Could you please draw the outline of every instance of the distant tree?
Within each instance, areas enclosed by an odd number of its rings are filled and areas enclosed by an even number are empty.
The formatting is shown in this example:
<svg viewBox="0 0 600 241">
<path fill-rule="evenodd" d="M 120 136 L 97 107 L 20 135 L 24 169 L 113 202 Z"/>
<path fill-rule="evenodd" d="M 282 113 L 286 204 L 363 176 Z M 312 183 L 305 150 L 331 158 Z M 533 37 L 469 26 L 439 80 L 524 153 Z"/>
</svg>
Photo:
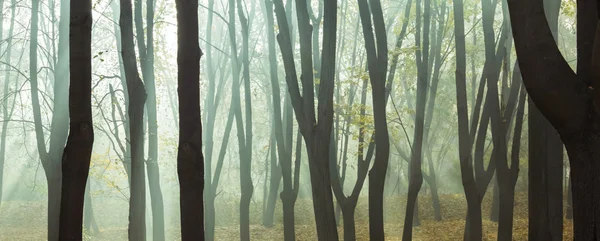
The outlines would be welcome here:
<svg viewBox="0 0 600 241">
<path fill-rule="evenodd" d="M 200 78 L 200 59 L 202 55 L 198 41 L 198 0 L 176 0 L 177 16 L 177 29 L 178 49 L 177 54 L 178 76 L 179 122 L 179 143 L 177 165 L 180 187 L 180 203 L 182 240 L 205 240 L 204 229 L 203 191 L 204 187 L 204 158 L 202 152 L 202 132 L 200 106 Z"/>
<path fill-rule="evenodd" d="M 130 135 L 131 155 L 131 172 L 129 212 L 129 227 L 128 234 L 130 240 L 145 240 L 146 236 L 145 211 L 146 207 L 144 157 L 144 146 L 143 123 L 144 106 L 146 98 L 146 92 L 144 86 L 137 69 L 135 50 L 133 36 L 133 30 L 132 7 L 131 0 L 120 0 L 120 18 L 119 22 L 121 30 L 122 43 L 122 55 L 129 99 L 129 104 L 127 109 Z"/>
<path fill-rule="evenodd" d="M 252 126 L 252 100 L 251 96 L 249 66 L 250 68 L 249 55 L 249 21 L 243 12 L 243 8 L 241 0 L 229 0 L 229 6 L 228 10 L 229 20 L 229 33 L 231 45 L 231 53 L 233 74 L 233 78 L 231 91 L 232 103 L 232 110 L 235 116 L 239 150 L 240 176 L 240 185 L 241 192 L 239 212 L 240 216 L 240 236 L 241 240 L 250 240 L 250 234 L 249 207 L 254 189 L 251 176 L 252 152 L 252 141 L 253 137 Z M 241 56 L 238 56 L 235 22 L 236 10 L 237 3 L 237 12 L 241 27 L 242 37 L 242 43 Z M 244 90 L 244 95 L 245 119 L 242 114 L 240 86 L 240 74 L 242 74 Z"/>
<path fill-rule="evenodd" d="M 62 164 L 62 184 L 59 235 L 59 240 L 81 240 L 83 234 L 82 230 L 84 199 L 94 139 L 91 104 L 92 82 L 92 49 L 91 45 L 92 25 L 92 0 L 72 0 L 70 10 L 69 58 L 71 66 L 70 71 L 69 104 L 70 128 L 66 146 L 63 153 Z"/>
<path fill-rule="evenodd" d="M 145 103 L 146 107 L 148 130 L 148 158 L 145 160 L 148 178 L 148 183 L 152 212 L 152 226 L 153 240 L 165 240 L 164 214 L 163 196 L 160 184 L 158 158 L 158 129 L 157 106 L 157 101 L 155 81 L 154 54 L 154 17 L 155 7 L 154 0 L 146 0 L 146 26 L 143 25 L 142 12 L 142 0 L 136 0 L 134 6 L 135 15 L 134 18 L 137 44 L 139 55 L 142 76 L 148 95 Z"/>
<path fill-rule="evenodd" d="M 49 135 L 49 143 L 47 147 L 46 142 L 46 136 L 44 132 L 39 94 L 38 73 L 38 58 L 37 53 L 38 49 L 39 7 L 40 0 L 32 0 L 31 15 L 31 27 L 29 51 L 29 68 L 33 117 L 37 148 L 41 163 L 45 173 L 48 186 L 48 240 L 53 241 L 58 240 L 59 230 L 59 221 L 61 190 L 61 159 L 67 137 L 69 124 L 66 120 L 68 115 L 68 105 L 69 61 L 68 57 L 69 49 L 69 1 L 65 0 L 61 0 L 59 28 L 59 38 L 57 57 L 55 64 L 53 94 L 53 99 L 52 114 Z"/>
<path fill-rule="evenodd" d="M 10 23 L 7 41 L 7 46 L 5 56 L 6 71 L 4 79 L 3 90 L 4 96 L 4 100 L 2 104 L 2 115 L 5 121 L 3 121 L 2 126 L 0 140 L 0 204 L 2 203 L 3 187 L 2 189 L 3 184 L 4 166 L 6 154 L 6 146 L 9 120 L 11 119 L 15 108 L 16 95 L 14 92 L 13 95 L 12 102 L 9 102 L 10 96 L 9 89 L 9 85 L 11 82 L 10 74 L 11 66 L 10 67 L 11 59 L 12 46 L 15 17 L 15 11 L 16 7 L 15 0 L 11 0 L 11 14 Z M 2 26 L 1 21 L 0 19 L 0 26 Z M 16 79 L 14 83 L 17 83 Z M 0 9 L 2 9 L 1 5 Z"/>
<path fill-rule="evenodd" d="M 575 73 L 565 60 L 558 48 L 544 11 L 543 0 L 531 1 L 507 0 L 512 23 L 519 23 L 512 26 L 517 55 L 525 86 L 533 103 L 558 132 L 566 148 L 570 160 L 572 180 L 574 241 L 597 240 L 600 235 L 600 197 L 595 190 L 600 186 L 598 175 L 600 171 L 600 138 L 599 119 L 600 96 L 597 92 L 600 87 L 600 76 L 598 70 L 600 66 L 600 31 L 598 27 L 598 3 L 594 1 L 577 1 L 577 69 Z M 530 217 L 532 219 L 562 218 L 562 215 L 557 217 Z"/>
</svg>

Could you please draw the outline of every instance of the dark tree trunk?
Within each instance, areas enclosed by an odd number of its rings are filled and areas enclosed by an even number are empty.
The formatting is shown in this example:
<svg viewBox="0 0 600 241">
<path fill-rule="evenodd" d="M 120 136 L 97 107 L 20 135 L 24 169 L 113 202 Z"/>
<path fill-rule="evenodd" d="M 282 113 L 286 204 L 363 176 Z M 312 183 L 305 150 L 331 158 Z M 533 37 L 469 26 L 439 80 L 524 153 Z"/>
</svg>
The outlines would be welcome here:
<svg viewBox="0 0 600 241">
<path fill-rule="evenodd" d="M 352 203 L 349 203 L 345 206 L 342 209 L 343 218 L 344 238 L 345 241 L 352 241 L 356 240 L 355 219 L 355 212 L 356 202 Z"/>
<path fill-rule="evenodd" d="M 529 113 L 528 117 L 529 131 L 529 171 L 528 178 L 529 193 L 528 197 L 529 209 L 529 240 L 562 240 L 563 214 L 562 172 L 563 162 L 563 146 L 558 133 L 551 124 L 535 105 L 533 101 L 529 101 Z M 558 19 L 561 0 L 544 0 L 544 11 L 555 42 L 558 40 Z"/>
<path fill-rule="evenodd" d="M 467 201 L 467 220 L 465 230 L 465 240 L 475 241 L 482 240 L 481 201 L 477 186 L 473 172 L 473 160 L 471 154 L 473 141 L 469 129 L 469 123 L 467 103 L 466 76 L 466 55 L 464 21 L 463 4 L 463 0 L 453 0 L 456 52 L 456 90 L 457 102 L 458 124 L 459 148 L 460 165 L 462 182 L 464 188 Z M 471 131 L 473 131 L 475 125 L 471 125 Z M 478 113 L 473 115 L 478 117 Z"/>
<path fill-rule="evenodd" d="M 138 73 L 136 59 L 133 37 L 133 25 L 131 0 L 120 0 L 120 19 L 119 23 L 121 28 L 122 46 L 122 54 L 129 99 L 129 105 L 127 109 L 130 133 L 131 157 L 131 177 L 129 211 L 129 223 L 128 236 L 130 240 L 146 240 L 145 209 L 146 205 L 144 155 L 143 114 L 146 97 L 146 93 L 144 85 Z"/>
<path fill-rule="evenodd" d="M 365 43 L 365 47 L 367 54 L 369 76 L 372 88 L 373 111 L 376 135 L 375 142 L 377 149 L 373 166 L 369 174 L 369 231 L 371 240 L 384 240 L 384 230 L 383 201 L 385 178 L 389 160 L 389 137 L 386 118 L 386 79 L 388 59 L 388 52 L 386 31 L 381 4 L 379 0 L 358 0 L 359 12 Z"/>
<path fill-rule="evenodd" d="M 178 48 L 177 55 L 178 75 L 179 123 L 179 143 L 177 163 L 177 168 L 180 186 L 180 204 L 182 240 L 205 240 L 204 233 L 204 215 L 203 202 L 204 180 L 204 158 L 202 152 L 202 132 L 200 106 L 200 59 L 202 55 L 198 41 L 198 0 L 176 0 L 177 14 L 177 30 Z"/>
<path fill-rule="evenodd" d="M 494 178 L 494 185 L 492 191 L 492 206 L 490 212 L 490 221 L 497 222 L 498 222 L 499 218 L 499 192 L 498 183 L 497 178 Z"/>
<path fill-rule="evenodd" d="M 598 127 L 598 106 L 600 99 L 597 92 L 600 75 L 596 72 L 600 64 L 599 58 L 600 32 L 596 27 L 598 19 L 596 1 L 580 1 L 577 5 L 577 13 L 578 71 L 574 73 L 559 51 L 544 13 L 543 1 L 522 1 L 508 0 L 511 21 L 521 23 L 512 27 L 518 57 L 524 83 L 532 101 L 540 112 L 558 132 L 567 150 L 571 166 L 573 201 L 574 241 L 595 240 L 600 239 L 600 211 L 598 194 L 589 190 L 596 190 L 600 184 L 598 176 L 599 167 L 598 138 L 600 134 Z M 533 232 L 546 240 L 551 240 L 559 235 L 554 232 L 557 219 L 562 220 L 562 208 L 558 214 L 554 210 L 558 211 L 548 198 L 537 207 L 546 207 L 547 211 L 539 213 L 535 218 L 540 221 L 538 227 L 532 227 L 530 222 L 530 236 Z M 556 166 L 546 159 L 547 163 L 546 168 L 536 169 L 547 178 L 551 177 Z M 562 193 L 562 187 L 555 188 L 549 182 L 543 189 L 553 193 Z M 558 175 L 562 176 L 560 165 Z"/>
<path fill-rule="evenodd" d="M 82 227 L 85 191 L 94 139 L 91 104 L 92 76 L 91 34 L 92 30 L 92 0 L 72 1 L 71 5 L 69 45 L 70 51 L 69 59 L 71 64 L 70 73 L 69 104 L 70 130 L 62 160 L 62 183 L 59 231 L 59 240 L 81 240 L 83 233 Z"/>
<path fill-rule="evenodd" d="M 282 0 L 276 0 L 274 3 L 279 29 L 278 39 L 283 59 L 290 98 L 296 115 L 300 131 L 304 137 L 308 154 L 310 175 L 312 187 L 313 201 L 318 240 L 338 240 L 338 235 L 336 227 L 331 186 L 329 148 L 333 119 L 333 99 L 335 64 L 337 5 L 337 0 L 326 0 L 324 4 L 323 41 L 321 75 L 318 94 L 318 110 L 315 114 L 315 98 L 313 69 L 311 45 L 311 28 L 308 13 L 306 0 L 296 0 L 299 31 L 301 37 L 300 42 L 303 93 L 301 96 L 294 61 L 290 28 Z"/>
<path fill-rule="evenodd" d="M 562 144 L 556 131 L 535 105 L 532 101 L 529 101 L 529 113 L 528 117 L 529 131 L 529 171 L 528 178 L 529 193 L 528 197 L 530 222 L 529 223 L 529 240 L 562 240 L 563 213 L 562 172 L 563 161 Z"/>
<path fill-rule="evenodd" d="M 421 44 L 421 24 L 420 15 L 417 14 L 417 27 L 415 39 L 417 43 L 416 57 L 418 73 L 417 82 L 417 97 L 414 136 L 412 146 L 410 169 L 410 177 L 406 211 L 403 232 L 403 240 L 412 240 L 413 215 L 418 213 L 415 209 L 418 198 L 418 194 L 423 182 L 423 177 L 421 168 L 422 158 L 422 153 L 424 138 L 424 126 L 425 110 L 427 97 L 428 79 L 429 43 L 430 13 L 431 5 L 430 0 L 424 0 L 423 23 L 423 40 Z M 416 0 L 417 12 L 420 12 L 421 5 L 420 0 Z"/>
</svg>

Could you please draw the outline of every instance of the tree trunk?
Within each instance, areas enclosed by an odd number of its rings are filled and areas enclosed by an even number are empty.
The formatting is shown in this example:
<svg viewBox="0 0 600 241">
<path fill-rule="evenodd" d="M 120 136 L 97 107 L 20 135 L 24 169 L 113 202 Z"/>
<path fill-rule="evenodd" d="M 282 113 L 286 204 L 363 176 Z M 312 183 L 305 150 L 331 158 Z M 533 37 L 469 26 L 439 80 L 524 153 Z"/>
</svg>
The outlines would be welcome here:
<svg viewBox="0 0 600 241">
<path fill-rule="evenodd" d="M 386 78 L 388 59 L 388 52 L 386 31 L 381 4 L 379 0 L 368 1 L 364 0 L 358 0 L 359 12 L 367 54 L 369 76 L 372 89 L 373 113 L 376 133 L 375 142 L 377 149 L 373 166 L 369 174 L 369 232 L 371 240 L 385 240 L 384 228 L 383 205 L 384 188 L 385 180 L 389 159 L 389 136 L 386 118 Z"/>
<path fill-rule="evenodd" d="M 600 155 L 598 151 L 600 132 L 592 127 L 588 127 L 585 131 L 569 136 L 563 136 L 563 141 L 568 151 L 571 164 L 573 203 L 574 235 L 574 240 L 578 241 L 583 240 L 599 240 L 600 234 L 600 222 L 598 219 L 600 212 L 598 205 L 599 199 L 595 192 L 589 190 L 595 190 L 600 184 L 597 174 L 600 170 L 598 162 L 589 160 L 597 160 Z M 547 234 L 551 237 L 553 235 Z"/>
<path fill-rule="evenodd" d="M 456 87 L 458 122 L 459 150 L 461 178 L 467 201 L 467 218 L 465 230 L 465 240 L 474 241 L 482 240 L 481 200 L 477 189 L 477 185 L 473 174 L 472 143 L 473 143 L 469 129 L 469 123 L 467 103 L 466 76 L 466 55 L 464 21 L 463 4 L 463 0 L 453 0 L 456 52 Z M 470 128 L 474 129 L 473 124 Z"/>
<path fill-rule="evenodd" d="M 240 100 L 239 88 L 234 87 L 232 95 L 235 97 L 236 113 L 236 128 L 238 131 L 238 139 L 240 147 L 240 186 L 241 190 L 240 205 L 240 237 L 242 241 L 250 241 L 250 204 L 254 189 L 251 173 L 252 155 L 252 104 L 250 81 L 249 41 L 249 24 L 248 20 L 245 16 L 241 0 L 237 0 L 237 8 L 238 18 L 241 24 L 242 38 L 241 62 L 243 65 L 243 76 L 245 104 L 245 126 L 242 126 L 242 117 Z M 230 2 L 230 10 L 229 14 L 234 15 L 232 10 L 235 5 L 232 0 Z M 237 60 L 233 65 L 238 65 Z M 234 46 L 232 49 L 236 49 Z"/>
<path fill-rule="evenodd" d="M 132 9 L 131 0 L 120 0 L 120 19 L 119 23 L 121 28 L 122 46 L 122 53 L 127 85 L 127 89 L 129 98 L 129 105 L 127 110 L 130 127 L 131 163 L 131 177 L 129 211 L 129 223 L 128 236 L 130 240 L 146 240 L 146 234 L 145 211 L 146 207 L 144 153 L 143 116 L 146 97 L 146 91 L 138 73 L 133 38 Z"/>
<path fill-rule="evenodd" d="M 315 100 L 314 89 L 306 86 L 314 86 L 313 66 L 310 35 L 312 31 L 308 15 L 307 4 L 305 0 L 297 0 L 296 4 L 300 39 L 300 45 L 302 76 L 302 85 L 306 87 L 302 89 L 303 94 L 301 95 L 295 68 L 290 28 L 282 0 L 276 0 L 274 3 L 279 29 L 278 39 L 283 59 L 290 98 L 296 115 L 300 131 L 304 137 L 308 154 L 310 175 L 312 187 L 313 201 L 318 240 L 338 240 L 331 189 L 329 154 L 329 148 L 333 119 L 333 99 L 335 64 L 337 5 L 336 0 L 325 0 L 324 5 L 323 40 L 321 78 L 318 97 L 318 117 L 315 111 Z M 298 183 L 298 176 L 294 181 Z"/>
<path fill-rule="evenodd" d="M 294 211 L 295 199 L 293 193 L 287 193 L 285 189 L 280 195 L 281 201 L 282 199 L 283 217 L 284 240 L 288 241 L 295 240 L 295 222 L 294 217 L 295 209 Z"/>
<path fill-rule="evenodd" d="M 204 180 L 204 158 L 202 152 L 202 132 L 200 106 L 200 59 L 202 55 L 198 42 L 198 0 L 192 0 L 188 1 L 176 0 L 177 16 L 177 30 L 178 48 L 177 55 L 178 75 L 179 123 L 180 127 L 179 134 L 179 143 L 177 163 L 177 168 L 180 186 L 180 203 L 182 240 L 204 240 L 204 215 L 203 202 Z"/>
<path fill-rule="evenodd" d="M 59 232 L 59 224 L 61 189 L 61 182 L 62 178 L 60 161 L 67 136 L 68 123 L 65 121 L 68 109 L 67 91 L 68 87 L 68 75 L 64 74 L 69 69 L 67 56 L 69 43 L 68 39 L 69 33 L 69 9 L 65 0 L 61 6 L 61 18 L 59 28 L 59 36 L 58 59 L 56 66 L 54 85 L 54 95 L 53 112 L 50 127 L 50 144 L 47 152 L 46 147 L 46 139 L 43 128 L 39 97 L 37 56 L 38 38 L 39 0 L 32 0 L 31 29 L 31 34 L 29 50 L 29 57 L 30 63 L 29 68 L 31 91 L 31 96 L 36 142 L 39 156 L 46 176 L 48 187 L 48 240 L 53 241 L 58 240 Z"/>
<path fill-rule="evenodd" d="M 598 20 L 597 3 L 593 1 L 580 1 L 577 5 L 577 18 L 578 66 L 577 73 L 574 73 L 559 51 L 543 10 L 543 1 L 522 1 L 508 0 L 511 21 L 522 23 L 512 27 L 518 59 L 524 82 L 532 101 L 541 113 L 558 132 L 567 150 L 571 166 L 574 220 L 574 241 L 598 240 L 600 236 L 600 211 L 598 195 L 590 190 L 596 190 L 600 184 L 597 174 L 600 170 L 599 166 L 598 139 L 600 132 L 597 127 L 598 123 L 598 106 L 600 99 L 597 92 L 600 76 L 597 71 L 599 64 L 600 29 L 595 28 Z M 535 218 L 541 221 L 538 227 L 530 227 L 530 234 L 542 235 L 548 240 L 559 236 L 556 231 L 556 220 L 562 220 L 562 209 L 557 209 L 551 202 L 557 201 L 549 198 L 537 206 L 546 208 L 546 212 L 541 212 Z M 551 161 L 545 160 L 549 163 L 537 171 L 546 178 L 551 177 L 556 168 Z M 562 188 L 548 184 L 541 188 L 551 193 L 562 193 Z M 562 176 L 560 167 L 557 175 Z"/>
<path fill-rule="evenodd" d="M 528 177 L 529 193 L 528 197 L 530 222 L 529 223 L 529 240 L 562 240 L 563 212 L 562 174 L 563 158 L 562 150 L 563 150 L 559 135 L 538 109 L 532 101 L 529 101 L 529 113 L 528 117 L 529 131 L 529 172 Z"/>
<path fill-rule="evenodd" d="M 347 203 L 342 209 L 343 209 L 342 213 L 343 217 L 344 239 L 344 241 L 354 241 L 356 240 L 355 219 L 355 210 L 356 204 L 355 202 L 353 206 L 351 203 Z"/>
<path fill-rule="evenodd" d="M 418 194 L 423 182 L 422 170 L 421 169 L 424 134 L 424 126 L 425 110 L 427 98 L 428 78 L 428 73 L 427 69 L 429 57 L 429 44 L 430 12 L 431 7 L 430 0 L 424 0 L 423 23 L 423 42 L 421 43 L 420 36 L 421 32 L 420 15 L 417 14 L 417 29 L 415 38 L 417 45 L 416 56 L 418 73 L 417 82 L 417 94 L 415 123 L 414 136 L 412 146 L 409 189 L 407 199 L 407 203 L 403 233 L 403 240 L 412 240 L 413 215 L 416 213 L 415 208 L 418 201 Z M 421 5 L 420 0 L 416 0 L 417 12 L 420 12 Z"/>
<path fill-rule="evenodd" d="M 498 222 L 499 218 L 499 204 L 500 200 L 499 193 L 498 182 L 497 178 L 494 178 L 494 185 L 492 191 L 492 206 L 490 212 L 490 221 L 497 222 Z"/>
<path fill-rule="evenodd" d="M 72 66 L 70 73 L 69 104 L 70 128 L 69 135 L 62 159 L 62 183 L 59 231 L 59 240 L 81 240 L 83 233 L 82 227 L 85 192 L 94 139 L 91 104 L 92 76 L 91 34 L 92 30 L 92 1 L 73 1 L 71 5 L 70 30 L 70 62 Z"/>
<path fill-rule="evenodd" d="M 146 23 L 146 32 L 147 38 L 144 38 L 144 29 L 142 17 L 142 0 L 135 0 L 135 14 L 136 36 L 137 40 L 143 79 L 147 90 L 146 108 L 148 129 L 148 157 L 146 161 L 147 165 L 148 184 L 150 195 L 152 214 L 152 222 L 153 240 L 165 240 L 164 211 L 163 198 L 160 183 L 160 179 L 158 161 L 158 127 L 156 97 L 156 93 L 154 77 L 154 44 L 153 39 L 154 30 L 154 0 L 147 0 Z"/>
<path fill-rule="evenodd" d="M 14 27 L 15 17 L 15 0 L 11 0 L 11 18 L 10 23 L 9 32 L 8 36 L 12 36 L 7 39 L 7 47 L 5 55 L 6 71 L 4 80 L 4 84 L 3 93 L 5 93 L 6 98 L 5 102 L 2 106 L 2 111 L 4 120 L 5 120 L 2 124 L 2 128 L 0 140 L 0 204 L 2 203 L 3 185 L 3 179 L 5 158 L 6 152 L 6 139 L 8 131 L 8 125 L 13 113 L 15 100 L 17 95 L 14 95 L 12 103 L 9 104 L 8 100 L 8 96 L 10 80 L 10 72 L 11 54 L 12 48 L 9 46 L 12 46 L 12 39 Z M 10 105 L 10 112 L 8 106 Z"/>
</svg>

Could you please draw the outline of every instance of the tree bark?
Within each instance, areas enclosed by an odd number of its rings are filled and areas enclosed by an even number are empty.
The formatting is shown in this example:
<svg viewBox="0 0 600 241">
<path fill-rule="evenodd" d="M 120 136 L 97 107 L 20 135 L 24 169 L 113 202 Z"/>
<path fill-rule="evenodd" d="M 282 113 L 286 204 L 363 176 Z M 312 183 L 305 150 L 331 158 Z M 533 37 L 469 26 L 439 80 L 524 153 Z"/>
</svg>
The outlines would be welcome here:
<svg viewBox="0 0 600 241">
<path fill-rule="evenodd" d="M 179 143 L 177 163 L 177 168 L 180 187 L 181 233 L 182 240 L 205 240 L 204 225 L 203 193 L 204 189 L 204 158 L 202 152 L 202 132 L 200 106 L 200 60 L 202 53 L 198 41 L 198 0 L 176 0 L 177 18 L 177 29 L 178 49 L 177 53 L 178 75 L 179 123 Z"/>
<path fill-rule="evenodd" d="M 455 27 L 456 65 L 456 70 L 455 74 L 456 80 L 456 87 L 458 122 L 459 150 L 461 177 L 467 201 L 467 224 L 465 230 L 469 230 L 465 235 L 465 240 L 475 241 L 482 240 L 481 200 L 477 188 L 477 184 L 473 172 L 473 165 L 471 153 L 473 141 L 469 129 L 469 124 L 467 102 L 466 79 L 466 53 L 464 27 L 463 0 L 453 0 L 454 23 Z M 473 130 L 475 125 L 471 125 L 471 130 Z M 475 114 L 472 116 L 479 116 Z"/>
<path fill-rule="evenodd" d="M 423 182 L 422 167 L 422 154 L 424 134 L 424 127 L 425 109 L 427 98 L 428 76 L 429 45 L 430 13 L 431 5 L 430 0 L 424 0 L 423 23 L 423 41 L 421 44 L 420 17 L 417 13 L 417 28 L 415 40 L 417 44 L 416 56 L 418 73 L 417 82 L 417 93 L 415 126 L 411 157 L 410 170 L 410 181 L 407 199 L 407 203 L 404 226 L 403 233 L 403 240 L 412 240 L 413 217 L 416 213 L 415 208 L 417 202 L 418 194 Z M 420 12 L 420 0 L 416 0 L 417 12 Z"/>
<path fill-rule="evenodd" d="M 574 222 L 574 241 L 598 240 L 600 236 L 600 211 L 598 194 L 589 190 L 596 190 L 600 185 L 597 174 L 600 169 L 598 162 L 600 155 L 597 150 L 600 133 L 598 127 L 598 106 L 600 99 L 596 90 L 600 79 L 596 69 L 599 64 L 598 57 L 598 48 L 600 44 L 600 29 L 595 28 L 598 20 L 598 15 L 595 1 L 581 1 L 577 3 L 578 29 L 577 33 L 578 43 L 578 67 L 577 74 L 573 72 L 559 51 L 544 13 L 543 0 L 529 1 L 508 0 L 511 21 L 521 23 L 512 27 L 514 36 L 515 44 L 524 82 L 531 99 L 540 112 L 558 132 L 567 150 L 571 166 Z M 547 227 L 542 229 L 546 238 L 554 236 Z M 547 212 L 549 217 L 542 217 L 547 221 L 554 218 L 552 212 Z M 557 218 L 562 218 L 562 213 Z"/>
<path fill-rule="evenodd" d="M 81 240 L 83 234 L 82 225 L 83 219 L 84 199 L 94 138 L 91 107 L 92 75 L 91 35 L 92 31 L 92 0 L 85 1 L 72 1 L 70 11 L 70 33 L 69 37 L 70 51 L 69 57 L 71 65 L 70 71 L 69 106 L 70 128 L 66 146 L 64 150 L 62 161 L 62 183 L 59 231 L 59 240 Z"/>
<path fill-rule="evenodd" d="M 331 184 L 329 156 L 329 148 L 333 119 L 333 97 L 335 66 L 337 0 L 324 1 L 323 46 L 322 52 L 321 81 L 319 85 L 317 114 L 315 114 L 314 101 L 314 81 L 310 34 L 312 27 L 309 22 L 306 0 L 297 0 L 296 4 L 299 30 L 302 74 L 301 78 L 303 87 L 301 96 L 295 68 L 290 29 L 282 0 L 275 0 L 274 3 L 279 29 L 278 39 L 284 63 L 289 93 L 299 127 L 306 144 L 308 155 L 313 198 L 313 204 L 316 222 L 318 240 L 338 240 L 333 204 L 333 197 L 331 191 Z"/>
<path fill-rule="evenodd" d="M 146 97 L 146 93 L 144 85 L 139 75 L 137 68 L 135 51 L 133 38 L 132 9 L 131 0 L 120 0 L 120 19 L 119 23 L 121 28 L 122 46 L 122 53 L 129 99 L 129 105 L 127 110 L 130 127 L 131 163 L 131 173 L 129 223 L 128 236 L 130 240 L 146 240 L 146 232 L 145 215 L 146 203 L 144 161 L 144 153 L 143 116 Z"/>
</svg>

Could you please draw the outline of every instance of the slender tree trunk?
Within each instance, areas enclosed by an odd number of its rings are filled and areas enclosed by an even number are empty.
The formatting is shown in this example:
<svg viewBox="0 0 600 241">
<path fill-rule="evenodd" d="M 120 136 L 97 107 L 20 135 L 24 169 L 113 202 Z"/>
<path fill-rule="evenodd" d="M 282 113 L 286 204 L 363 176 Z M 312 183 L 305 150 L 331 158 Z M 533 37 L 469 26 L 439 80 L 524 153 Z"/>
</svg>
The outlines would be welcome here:
<svg viewBox="0 0 600 241">
<path fill-rule="evenodd" d="M 240 185 L 241 189 L 240 206 L 240 239 L 250 241 L 250 204 L 254 189 L 251 173 L 252 151 L 252 103 L 250 81 L 249 40 L 249 22 L 244 13 L 241 0 L 237 0 L 237 11 L 239 20 L 241 25 L 242 37 L 242 45 L 241 62 L 243 65 L 243 70 L 245 105 L 245 127 L 241 127 L 241 106 L 237 98 L 236 104 L 238 107 L 236 127 L 238 131 L 238 137 L 245 137 L 237 140 L 244 140 L 243 148 L 244 152 L 239 153 L 244 153 L 240 160 Z M 245 130 L 244 134 L 240 135 L 240 130 Z M 230 0 L 230 4 L 234 3 Z M 236 97 L 240 97 L 239 93 Z"/>
<path fill-rule="evenodd" d="M 67 56 L 68 51 L 69 13 L 67 5 L 63 3 L 61 9 L 61 13 L 66 9 L 66 14 L 61 14 L 59 39 L 58 58 L 55 74 L 53 111 L 50 130 L 50 138 L 49 151 L 46 150 L 46 139 L 42 125 L 39 96 L 37 56 L 38 38 L 39 0 L 32 0 L 31 17 L 31 33 L 29 53 L 30 64 L 29 68 L 32 104 L 36 142 L 39 155 L 45 173 L 48 186 L 48 240 L 53 241 L 58 240 L 59 232 L 59 223 L 61 191 L 61 182 L 62 178 L 60 161 L 67 136 L 68 123 L 64 121 L 67 115 L 67 103 L 68 75 L 62 75 L 69 70 Z"/>
<path fill-rule="evenodd" d="M 144 85 L 140 78 L 137 68 L 133 37 L 132 10 L 131 0 L 120 0 L 120 19 L 119 23 L 121 28 L 122 46 L 122 53 L 127 85 L 127 89 L 129 97 L 129 105 L 127 110 L 129 123 L 130 123 L 131 167 L 130 202 L 128 236 L 130 240 L 146 240 L 145 210 L 146 206 L 144 160 L 144 149 L 143 121 L 144 105 L 146 98 L 146 93 Z"/>
<path fill-rule="evenodd" d="M 17 95 L 13 93 L 14 97 L 12 103 L 8 103 L 9 96 L 10 72 L 10 68 L 12 47 L 12 39 L 14 27 L 15 15 L 15 0 L 11 0 L 11 17 L 9 31 L 7 42 L 7 47 L 5 55 L 6 71 L 4 81 L 4 86 L 3 91 L 5 98 L 2 108 L 3 117 L 5 121 L 2 123 L 2 127 L 0 143 L 0 206 L 2 202 L 2 198 L 3 190 L 2 188 L 3 184 L 4 167 L 6 151 L 6 142 L 8 131 L 8 125 L 10 121 L 14 109 L 14 105 Z M 8 106 L 10 105 L 10 112 Z"/>
<path fill-rule="evenodd" d="M 427 97 L 428 76 L 427 69 L 429 54 L 429 38 L 430 16 L 430 11 L 431 7 L 430 0 L 424 0 L 423 23 L 423 44 L 420 43 L 420 16 L 417 14 L 417 30 L 416 35 L 417 47 L 423 48 L 416 51 L 418 71 L 417 88 L 417 94 L 415 126 L 412 151 L 411 155 L 410 176 L 410 180 L 406 212 L 403 233 L 403 240 L 412 240 L 413 215 L 416 213 L 415 208 L 418 198 L 418 194 L 423 182 L 423 178 L 421 169 L 424 132 L 424 125 L 425 109 Z M 417 12 L 420 12 L 420 0 L 417 0 Z"/>
<path fill-rule="evenodd" d="M 200 106 L 200 78 L 200 59 L 202 55 L 198 41 L 198 0 L 176 0 L 177 14 L 177 28 L 178 49 L 177 53 L 178 73 L 178 88 L 180 123 L 178 156 L 177 165 L 180 188 L 180 200 L 182 232 L 182 240 L 205 240 L 204 229 L 203 193 L 204 189 L 204 158 L 202 152 L 202 132 Z"/>
<path fill-rule="evenodd" d="M 467 224 L 465 229 L 470 231 L 465 233 L 465 240 L 474 241 L 482 240 L 481 200 L 478 194 L 477 186 L 473 172 L 473 160 L 471 155 L 472 147 L 472 139 L 469 130 L 469 124 L 467 102 L 466 77 L 466 57 L 463 0 L 453 0 L 453 6 L 455 33 L 456 59 L 456 88 L 457 104 L 458 122 L 459 150 L 461 177 L 467 201 Z M 473 124 L 470 128 L 474 129 Z"/>
<path fill-rule="evenodd" d="M 369 231 L 371 240 L 384 240 L 384 230 L 383 201 L 385 178 L 389 160 L 389 138 L 386 117 L 386 78 L 388 59 L 388 54 L 387 39 L 381 3 L 379 0 L 372 0 L 368 4 L 366 0 L 358 0 L 359 12 L 367 54 L 369 75 L 372 88 L 373 108 L 373 112 L 376 132 L 375 141 L 377 149 L 373 166 L 369 174 Z M 371 15 L 373 19 L 371 22 Z"/>
<path fill-rule="evenodd" d="M 160 177 L 158 163 L 158 127 L 155 83 L 154 78 L 154 44 L 153 40 L 154 28 L 154 0 L 147 0 L 146 23 L 147 25 L 145 29 L 147 37 L 144 39 L 144 29 L 142 17 L 142 0 L 135 0 L 135 14 L 136 36 L 137 40 L 143 79 L 147 90 L 146 108 L 148 129 L 148 157 L 146 161 L 147 165 L 148 185 L 150 193 L 151 206 L 152 210 L 152 222 L 153 240 L 165 240 L 164 225 L 164 209 L 162 193 L 160 186 Z"/>
</svg>

